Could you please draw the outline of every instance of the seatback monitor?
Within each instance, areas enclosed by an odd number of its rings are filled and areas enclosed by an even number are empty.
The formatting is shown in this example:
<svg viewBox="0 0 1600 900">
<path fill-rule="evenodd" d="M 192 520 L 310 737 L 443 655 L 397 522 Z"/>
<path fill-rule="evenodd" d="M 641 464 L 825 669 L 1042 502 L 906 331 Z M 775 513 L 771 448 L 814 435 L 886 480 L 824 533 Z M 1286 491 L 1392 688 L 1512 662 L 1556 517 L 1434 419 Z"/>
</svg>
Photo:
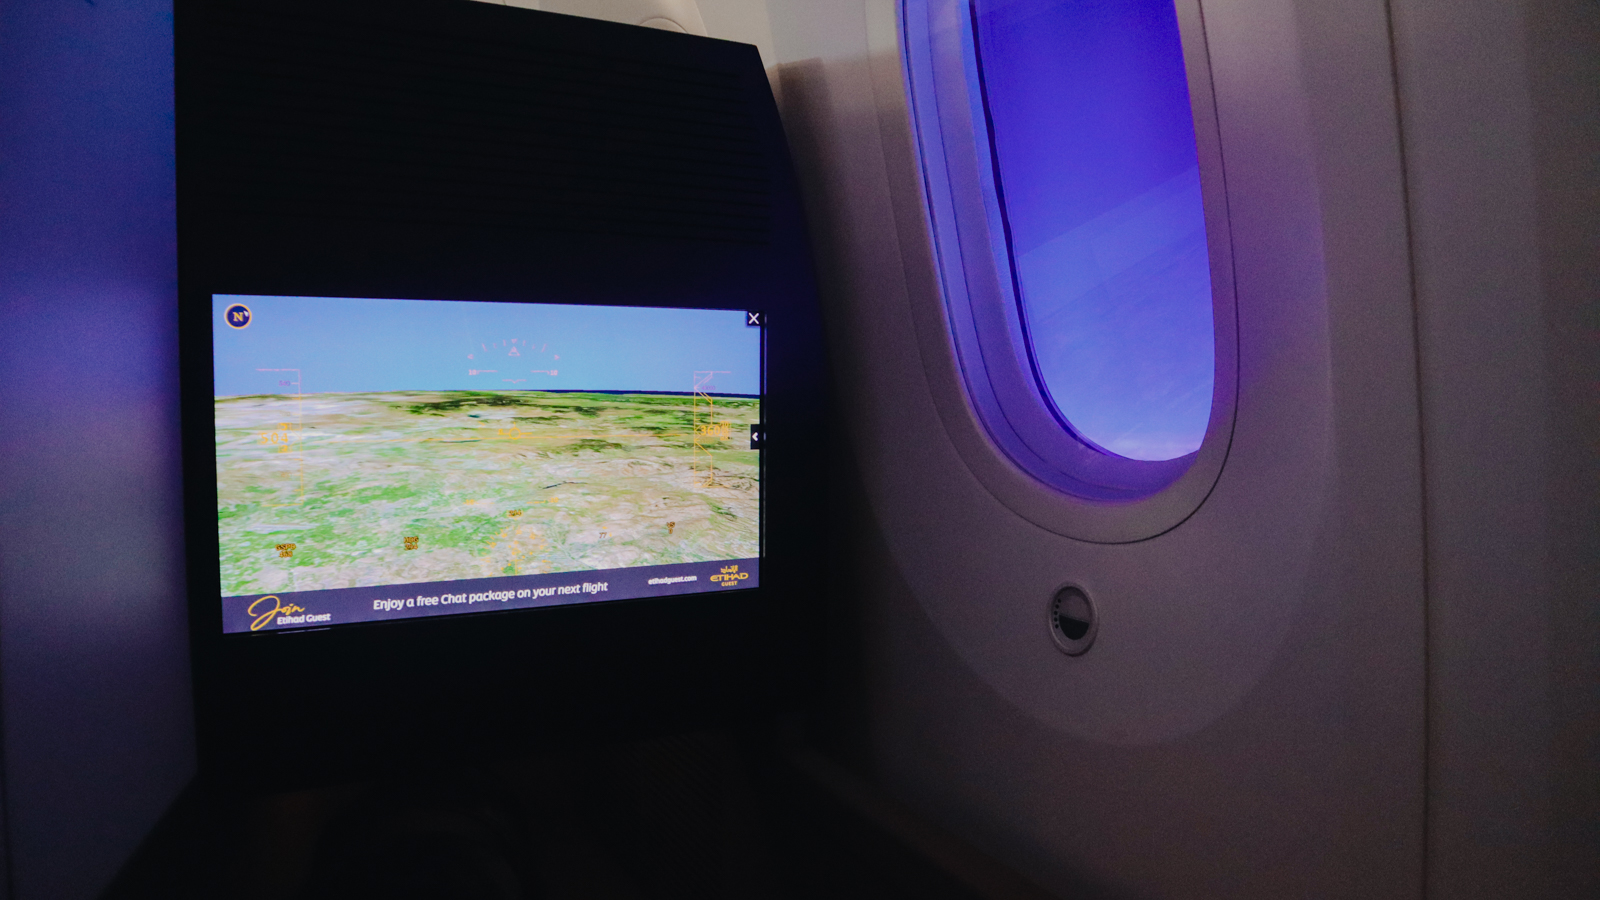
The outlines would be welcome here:
<svg viewBox="0 0 1600 900">
<path fill-rule="evenodd" d="M 253 791 L 374 777 L 374 765 L 405 773 L 453 760 L 518 757 L 583 742 L 692 730 L 791 708 L 818 682 L 815 650 L 828 597 L 827 545 L 841 536 L 828 497 L 828 389 L 819 298 L 798 187 L 768 76 L 754 46 L 568 15 L 457 0 L 181 0 L 175 33 L 185 538 L 200 767 L 207 781 Z"/>
<path fill-rule="evenodd" d="M 749 588 L 759 585 L 762 529 L 761 472 L 763 329 L 758 311 L 395 299 L 218 295 L 212 297 L 218 543 L 223 632 L 246 633 Z"/>
</svg>

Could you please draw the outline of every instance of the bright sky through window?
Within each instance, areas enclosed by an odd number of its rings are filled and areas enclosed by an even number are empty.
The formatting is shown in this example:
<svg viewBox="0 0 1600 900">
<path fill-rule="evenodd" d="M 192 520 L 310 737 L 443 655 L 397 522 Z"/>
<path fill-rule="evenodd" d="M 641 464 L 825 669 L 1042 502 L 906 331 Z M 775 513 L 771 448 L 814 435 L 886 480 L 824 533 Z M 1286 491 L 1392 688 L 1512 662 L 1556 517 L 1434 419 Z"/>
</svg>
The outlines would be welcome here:
<svg viewBox="0 0 1600 900">
<path fill-rule="evenodd" d="M 1214 373 L 1212 294 L 1195 137 L 1177 20 L 1170 0 L 972 0 L 982 108 L 986 115 L 1012 271 L 1036 377 L 1060 417 L 1085 441 L 1113 454 L 1137 460 L 1170 460 L 1195 452 L 1205 435 L 1211 411 Z"/>
</svg>

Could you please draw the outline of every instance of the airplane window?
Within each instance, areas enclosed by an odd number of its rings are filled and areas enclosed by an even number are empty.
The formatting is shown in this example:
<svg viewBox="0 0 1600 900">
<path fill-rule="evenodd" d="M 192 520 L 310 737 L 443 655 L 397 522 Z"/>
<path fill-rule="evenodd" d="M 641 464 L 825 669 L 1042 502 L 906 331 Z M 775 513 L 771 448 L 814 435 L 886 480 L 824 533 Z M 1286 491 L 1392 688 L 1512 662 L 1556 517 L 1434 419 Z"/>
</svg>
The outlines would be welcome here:
<svg viewBox="0 0 1600 900">
<path fill-rule="evenodd" d="M 1175 10 L 1171 0 L 975 0 L 972 7 L 981 99 L 986 110 L 1009 257 L 1036 375 L 1059 414 L 1081 438 L 1111 453 L 1139 460 L 1168 460 L 1196 451 L 1205 433 L 1211 405 L 1214 359 L 1211 286 L 1194 130 Z"/>
<path fill-rule="evenodd" d="M 1175 0 L 907 0 L 903 7 L 908 75 L 934 234 L 957 348 L 979 417 L 1012 459 L 1050 484 L 1093 499 L 1126 499 L 1155 493 L 1182 476 L 1209 433 L 1218 371 L 1212 276 L 1215 253 L 1208 243 L 1201 160 Z"/>
</svg>

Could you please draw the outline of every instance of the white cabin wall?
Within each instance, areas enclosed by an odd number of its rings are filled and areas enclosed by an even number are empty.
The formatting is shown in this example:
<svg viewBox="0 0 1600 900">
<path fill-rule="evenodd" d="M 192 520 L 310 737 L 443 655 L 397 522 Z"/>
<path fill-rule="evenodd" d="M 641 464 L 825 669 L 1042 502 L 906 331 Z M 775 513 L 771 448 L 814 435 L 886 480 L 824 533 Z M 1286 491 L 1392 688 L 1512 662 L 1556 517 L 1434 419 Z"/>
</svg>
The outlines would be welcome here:
<svg viewBox="0 0 1600 900">
<path fill-rule="evenodd" d="M 1600 435 L 1600 253 L 1600 8 L 1591 2 L 1396 2 L 1395 27 L 1416 269 L 1428 493 L 1430 664 L 1429 896 L 1438 898 L 1571 897 L 1600 894 L 1600 739 L 1600 650 Z"/>
<path fill-rule="evenodd" d="M 1600 171 L 1600 5 L 1582 0 L 1556 0 L 1529 4 L 1525 42 L 1532 102 L 1546 375 L 1551 386 L 1548 530 L 1551 592 L 1551 709 L 1549 863 L 1556 896 L 1600 896 L 1600 743 L 1600 601 L 1600 473 L 1600 329 Z"/>
<path fill-rule="evenodd" d="M 840 538 L 840 606 L 831 736 L 837 751 L 912 805 L 1059 892 L 1111 896 L 1559 897 L 1600 893 L 1600 603 L 1600 302 L 1600 7 L 1578 0 L 1503 2 L 1211 0 L 1205 4 L 1245 298 L 1251 280 L 1276 303 L 1316 301 L 1328 312 L 1324 346 L 1327 394 L 1304 411 L 1329 415 L 1331 476 L 1320 524 L 1287 635 L 1246 696 L 1199 732 L 1132 747 L 1065 732 L 982 673 L 985 658 L 1026 657 L 1027 647 L 999 643 L 974 651 L 940 619 L 951 604 L 1002 605 L 1052 555 L 1064 570 L 1100 552 L 1032 535 L 992 509 L 954 454 L 931 406 L 938 352 L 913 339 L 933 281 L 904 111 L 894 3 L 865 0 L 769 3 L 786 120 L 808 195 L 849 458 L 835 482 L 855 504 Z M 1315 284 L 1274 276 L 1274 259 L 1309 252 L 1320 261 Z M 918 570 L 943 566 L 970 586 L 954 588 Z M 1242 345 L 1271 311 L 1241 317 Z"/>
<path fill-rule="evenodd" d="M 480 2 L 596 18 L 630 24 L 644 24 L 756 45 L 766 66 L 771 67 L 774 61 L 772 35 L 766 0 L 475 0 Z"/>
<path fill-rule="evenodd" d="M 475 0 L 481 2 L 598 19 L 685 33 L 703 35 L 707 34 L 696 0 Z"/>
<path fill-rule="evenodd" d="M 1146 544 L 1097 548 L 1041 531 L 995 503 L 963 466 L 934 408 L 948 349 L 918 333 L 941 327 L 906 115 L 893 2 L 771 2 L 786 122 L 808 196 L 829 325 L 838 402 L 852 458 L 837 484 L 859 486 L 852 530 L 843 530 L 839 590 L 859 616 L 854 633 L 841 636 L 834 735 L 840 751 L 906 802 L 1065 896 L 1419 897 L 1423 874 L 1424 651 L 1421 468 L 1406 218 L 1386 10 L 1383 3 L 1210 2 L 1205 4 L 1239 261 L 1241 372 L 1240 436 L 1214 496 L 1189 524 Z M 1078 663 L 1049 653 L 1043 618 L 1030 613 L 1061 578 L 1096 571 L 1108 599 L 1100 644 Z M 1191 728 L 1164 720 L 1168 677 L 1209 709 Z M 1305 540 L 1286 555 L 1255 558 L 1256 551 L 1304 527 Z M 1260 668 L 1238 669 L 1238 659 L 1260 653 Z M 1116 726 L 1086 726 L 1089 709 Z"/>
<path fill-rule="evenodd" d="M 696 0 L 708 36 L 755 45 L 759 50 L 764 66 L 770 69 L 775 63 L 772 29 L 766 0 Z"/>
</svg>

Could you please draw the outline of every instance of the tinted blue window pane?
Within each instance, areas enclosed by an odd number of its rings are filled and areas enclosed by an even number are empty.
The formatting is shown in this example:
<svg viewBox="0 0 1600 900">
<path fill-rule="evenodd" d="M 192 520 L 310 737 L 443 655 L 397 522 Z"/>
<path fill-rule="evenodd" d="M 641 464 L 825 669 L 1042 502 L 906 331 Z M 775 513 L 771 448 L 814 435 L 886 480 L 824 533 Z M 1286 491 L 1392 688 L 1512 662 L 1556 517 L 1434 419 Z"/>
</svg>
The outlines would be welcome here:
<svg viewBox="0 0 1600 900">
<path fill-rule="evenodd" d="M 973 0 L 975 39 L 1008 244 L 1037 376 L 1055 408 L 1081 438 L 1111 453 L 1139 460 L 1171 460 L 1199 449 L 1211 412 L 1214 368 L 1212 297 L 1195 136 L 1173 0 Z"/>
</svg>

